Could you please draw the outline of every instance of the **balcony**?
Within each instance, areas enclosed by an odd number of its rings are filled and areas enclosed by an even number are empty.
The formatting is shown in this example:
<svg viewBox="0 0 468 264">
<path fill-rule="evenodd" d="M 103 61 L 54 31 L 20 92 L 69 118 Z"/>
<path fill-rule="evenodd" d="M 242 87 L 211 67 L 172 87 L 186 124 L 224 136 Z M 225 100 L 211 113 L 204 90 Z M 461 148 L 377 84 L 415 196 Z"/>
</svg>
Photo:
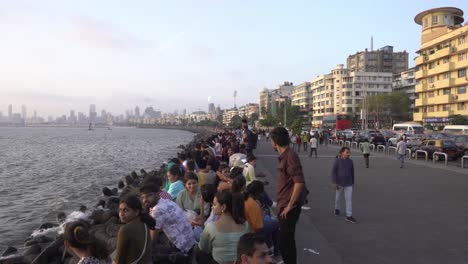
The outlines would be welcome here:
<svg viewBox="0 0 468 264">
<path fill-rule="evenodd" d="M 454 63 L 454 65 L 453 69 L 458 70 L 458 69 L 467 68 L 468 66 L 468 61 L 466 58 L 465 60 L 458 62 Z"/>
<path fill-rule="evenodd" d="M 418 83 L 415 87 L 415 92 L 423 92 L 428 90 L 428 86 L 427 83 Z"/>
<path fill-rule="evenodd" d="M 428 112 L 423 114 L 425 114 L 424 118 L 436 118 L 447 117 L 451 115 L 453 115 L 454 111 L 439 111 L 435 112 Z"/>
<path fill-rule="evenodd" d="M 453 86 L 468 85 L 468 76 L 464 77 L 458 78 L 454 78 L 453 80 Z"/>
<path fill-rule="evenodd" d="M 447 104 L 454 103 L 455 101 L 455 96 L 450 94 L 445 94 L 447 95 L 441 95 L 430 98 L 425 98 L 430 100 L 428 100 L 428 102 L 429 104 L 434 105 L 443 104 Z"/>
<path fill-rule="evenodd" d="M 426 76 L 436 75 L 442 73 L 450 71 L 450 70 L 453 65 L 452 63 L 446 63 L 444 64 L 438 65 L 435 67 L 431 69 L 427 70 L 427 74 Z"/>
<path fill-rule="evenodd" d="M 427 72 L 429 72 L 425 69 L 419 69 L 415 74 L 415 79 L 421 79 L 425 77 L 426 75 L 427 77 Z"/>
</svg>

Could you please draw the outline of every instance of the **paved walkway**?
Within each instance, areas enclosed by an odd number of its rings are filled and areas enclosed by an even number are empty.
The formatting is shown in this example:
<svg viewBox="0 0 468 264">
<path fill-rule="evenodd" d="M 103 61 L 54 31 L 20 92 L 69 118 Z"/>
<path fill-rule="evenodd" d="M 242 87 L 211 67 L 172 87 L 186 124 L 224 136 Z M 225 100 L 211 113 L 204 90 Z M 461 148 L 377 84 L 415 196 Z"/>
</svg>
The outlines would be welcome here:
<svg viewBox="0 0 468 264">
<path fill-rule="evenodd" d="M 398 161 L 393 157 L 371 154 L 370 168 L 366 169 L 361 155 L 354 149 L 351 157 L 355 165 L 356 184 L 353 200 L 353 214 L 358 221 L 357 225 L 346 223 L 343 217 L 334 217 L 333 212 L 334 194 L 330 187 L 330 171 L 333 160 L 338 151 L 338 146 L 319 147 L 319 158 L 308 158 L 304 152 L 300 153 L 307 185 L 310 191 L 309 202 L 303 209 L 296 233 L 299 263 L 340 263 L 359 264 L 400 263 L 425 264 L 438 263 L 449 264 L 468 263 L 468 187 L 468 175 L 464 172 L 417 162 L 409 162 L 404 169 L 400 169 Z M 257 171 L 266 173 L 268 182 L 267 191 L 275 198 L 277 155 L 269 143 L 263 141 L 258 143 L 258 148 L 254 153 L 257 157 Z"/>
</svg>

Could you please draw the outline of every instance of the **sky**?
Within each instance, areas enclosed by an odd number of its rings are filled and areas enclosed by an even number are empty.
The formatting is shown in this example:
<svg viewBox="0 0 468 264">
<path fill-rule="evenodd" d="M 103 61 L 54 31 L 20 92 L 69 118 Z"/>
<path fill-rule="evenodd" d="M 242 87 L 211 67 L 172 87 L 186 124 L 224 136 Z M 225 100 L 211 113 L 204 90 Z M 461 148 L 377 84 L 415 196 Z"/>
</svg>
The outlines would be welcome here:
<svg viewBox="0 0 468 264">
<path fill-rule="evenodd" d="M 319 0 L 290 1 L 264 0 L 149 0 L 145 1 L 93 0 L 0 0 L 0 110 L 5 116 L 8 104 L 13 104 L 13 111 L 20 113 L 22 104 L 27 106 L 28 114 L 35 110 L 42 116 L 67 114 L 71 109 L 87 113 L 89 104 L 96 104 L 99 113 L 103 108 L 117 115 L 138 105 L 141 109 L 150 106 L 165 112 L 207 110 L 209 101 L 226 109 L 234 106 L 233 93 L 237 91 L 237 106 L 258 100 L 258 92 L 264 87 L 271 89 L 287 80 L 297 84 L 311 80 L 318 75 L 327 73 L 338 64 L 345 64 L 347 56 L 370 47 L 370 39 L 373 35 L 375 49 L 388 45 L 393 45 L 395 51 L 407 50 L 412 67 L 420 41 L 420 26 L 414 23 L 414 17 L 417 13 L 434 7 L 453 6 L 468 12 L 468 1 L 454 0 L 438 1 L 432 0 L 394 1 L 340 0 L 331 1 Z"/>
</svg>

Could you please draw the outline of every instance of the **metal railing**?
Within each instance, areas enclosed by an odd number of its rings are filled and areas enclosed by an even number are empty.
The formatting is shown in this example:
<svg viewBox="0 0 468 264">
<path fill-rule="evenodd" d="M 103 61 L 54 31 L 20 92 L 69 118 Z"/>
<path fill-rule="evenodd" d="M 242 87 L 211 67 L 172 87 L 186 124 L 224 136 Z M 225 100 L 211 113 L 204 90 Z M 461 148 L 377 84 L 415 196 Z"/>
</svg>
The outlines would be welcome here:
<svg viewBox="0 0 468 264">
<path fill-rule="evenodd" d="M 378 153 L 381 147 L 383 151 L 384 154 L 386 150 L 386 147 L 383 145 L 378 145 L 377 147 L 377 151 Z"/>
<path fill-rule="evenodd" d="M 435 164 L 436 160 L 436 155 L 438 156 L 442 155 L 440 156 L 444 156 L 445 160 L 445 166 L 448 166 L 448 157 L 446 153 L 440 152 L 434 152 L 433 155 L 433 164 Z"/>
<path fill-rule="evenodd" d="M 418 153 L 424 153 L 425 155 L 425 160 L 427 163 L 428 159 L 428 152 L 424 150 L 416 150 L 415 153 L 415 160 L 419 159 L 418 158 Z"/>
<path fill-rule="evenodd" d="M 370 144 L 369 147 L 370 149 L 372 146 L 372 151 L 375 152 L 376 148 L 375 144 Z"/>
<path fill-rule="evenodd" d="M 468 158 L 468 156 L 465 156 L 461 157 L 461 168 L 464 168 L 464 159 L 467 158 Z"/>
<path fill-rule="evenodd" d="M 395 150 L 394 154 L 396 155 L 397 151 L 397 147 L 389 146 L 387 149 L 387 154 L 390 155 L 390 151 L 391 149 Z"/>
<path fill-rule="evenodd" d="M 329 144 L 333 144 L 333 140 L 331 139 L 328 140 Z"/>
<path fill-rule="evenodd" d="M 349 141 L 345 141 L 344 143 L 344 147 L 345 146 L 351 147 L 351 142 Z"/>
<path fill-rule="evenodd" d="M 351 141 L 351 146 L 352 148 L 354 144 L 356 149 L 357 147 L 358 149 L 358 142 L 353 141 L 352 143 Z"/>
<path fill-rule="evenodd" d="M 338 140 L 338 144 L 340 145 L 344 145 L 344 141 L 342 140 Z"/>
</svg>

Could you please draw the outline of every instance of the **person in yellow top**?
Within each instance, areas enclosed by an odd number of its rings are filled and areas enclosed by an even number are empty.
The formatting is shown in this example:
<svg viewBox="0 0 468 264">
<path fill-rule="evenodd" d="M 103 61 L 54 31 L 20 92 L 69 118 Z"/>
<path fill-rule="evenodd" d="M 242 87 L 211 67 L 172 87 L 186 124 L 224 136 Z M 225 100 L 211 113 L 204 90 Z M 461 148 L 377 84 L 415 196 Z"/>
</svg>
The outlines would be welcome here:
<svg viewBox="0 0 468 264">
<path fill-rule="evenodd" d="M 306 152 L 307 150 L 308 142 L 309 142 L 307 133 L 305 133 L 307 132 L 303 133 L 301 137 L 302 137 L 303 150 Z"/>
<path fill-rule="evenodd" d="M 255 172 L 256 162 L 256 157 L 252 154 L 248 154 L 247 157 L 247 162 L 245 165 L 243 172 L 243 174 L 246 180 L 246 184 L 249 185 L 252 181 L 256 180 Z"/>
</svg>

